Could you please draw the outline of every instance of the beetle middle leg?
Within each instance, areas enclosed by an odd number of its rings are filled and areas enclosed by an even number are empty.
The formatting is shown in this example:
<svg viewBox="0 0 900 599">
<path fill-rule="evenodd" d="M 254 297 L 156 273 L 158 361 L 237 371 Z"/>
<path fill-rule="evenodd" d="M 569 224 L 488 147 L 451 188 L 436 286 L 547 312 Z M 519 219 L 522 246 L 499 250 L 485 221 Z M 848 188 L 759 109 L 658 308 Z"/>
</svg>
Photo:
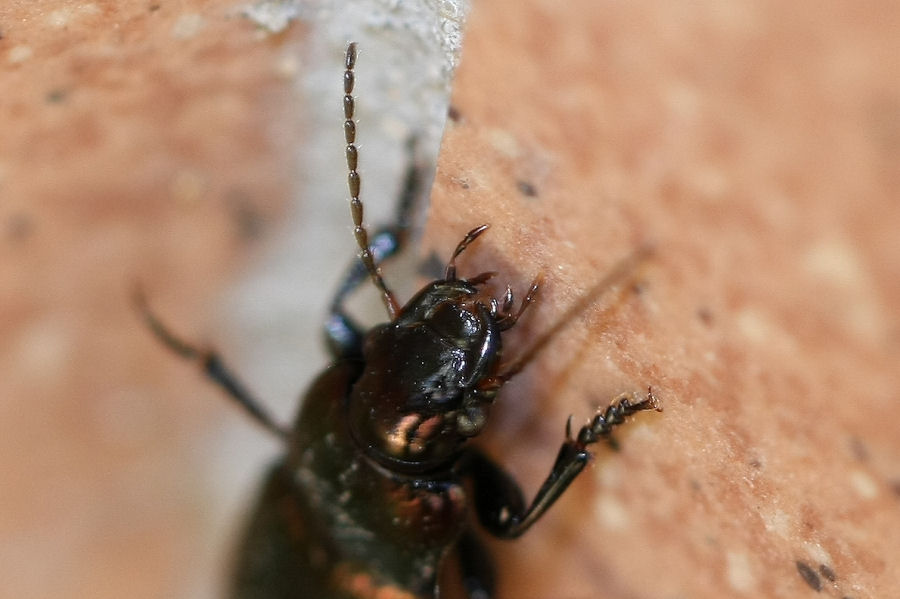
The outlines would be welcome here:
<svg viewBox="0 0 900 599">
<path fill-rule="evenodd" d="M 457 550 L 459 566 L 461 577 L 468 599 L 490 599 L 494 597 L 495 581 L 495 574 L 491 556 L 481 541 L 472 530 L 465 530 L 457 544 Z"/>
<path fill-rule="evenodd" d="M 289 435 L 286 430 L 276 422 L 224 363 L 220 355 L 213 350 L 196 346 L 183 340 L 170 331 L 150 309 L 141 290 L 137 289 L 134 294 L 134 304 L 147 326 L 162 343 L 172 351 L 183 358 L 197 363 L 207 377 L 218 385 L 259 424 L 279 437 L 285 438 Z"/>
<path fill-rule="evenodd" d="M 485 455 L 476 449 L 470 450 L 463 465 L 463 471 L 473 482 L 475 508 L 481 524 L 492 534 L 501 538 L 516 538 L 522 534 L 541 517 L 544 513 L 561 495 L 583 469 L 591 458 L 591 452 L 586 448 L 602 439 L 610 441 L 613 429 L 624 422 L 626 417 L 640 411 L 661 409 L 655 396 L 648 390 L 646 396 L 640 399 L 631 394 L 626 394 L 614 399 L 606 409 L 600 411 L 573 437 L 571 433 L 571 417 L 566 427 L 566 439 L 561 446 L 552 469 L 530 505 L 526 507 L 521 490 L 509 474 Z"/>
</svg>

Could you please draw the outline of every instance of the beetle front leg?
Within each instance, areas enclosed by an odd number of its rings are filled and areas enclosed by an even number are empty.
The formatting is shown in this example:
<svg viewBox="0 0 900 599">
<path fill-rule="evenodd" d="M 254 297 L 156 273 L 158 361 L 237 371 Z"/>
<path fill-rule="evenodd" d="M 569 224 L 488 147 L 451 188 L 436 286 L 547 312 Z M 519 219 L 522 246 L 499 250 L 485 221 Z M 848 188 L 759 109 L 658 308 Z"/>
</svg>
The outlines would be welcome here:
<svg viewBox="0 0 900 599">
<path fill-rule="evenodd" d="M 593 455 L 586 447 L 603 439 L 611 440 L 612 429 L 625 422 L 627 416 L 642 410 L 661 410 L 656 398 L 649 389 L 646 397 L 637 400 L 631 393 L 618 397 L 604 410 L 599 411 L 588 424 L 582 427 L 576 436 L 571 436 L 571 417 L 566 427 L 566 439 L 561 446 L 551 471 L 530 505 L 526 507 L 519 487 L 512 477 L 481 452 L 471 450 L 464 463 L 465 473 L 473 480 L 475 506 L 481 524 L 492 534 L 501 538 L 517 538 L 533 525 L 561 495 L 584 468 Z"/>
<path fill-rule="evenodd" d="M 265 428 L 281 438 L 287 438 L 288 432 L 269 415 L 257 400 L 255 400 L 226 365 L 216 352 L 189 344 L 172 333 L 150 309 L 141 290 L 137 289 L 134 294 L 134 302 L 137 310 L 149 329 L 165 346 L 182 358 L 198 363 L 205 375 L 217 384 L 255 420 Z"/>
</svg>

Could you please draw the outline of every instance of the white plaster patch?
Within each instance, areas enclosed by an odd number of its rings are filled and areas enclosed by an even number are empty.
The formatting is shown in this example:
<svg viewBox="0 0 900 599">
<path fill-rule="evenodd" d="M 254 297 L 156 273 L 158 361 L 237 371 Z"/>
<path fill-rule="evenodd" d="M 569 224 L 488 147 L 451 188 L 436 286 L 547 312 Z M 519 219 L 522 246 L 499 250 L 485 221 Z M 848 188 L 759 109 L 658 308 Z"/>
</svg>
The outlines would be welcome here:
<svg viewBox="0 0 900 599">
<path fill-rule="evenodd" d="M 241 14 L 260 26 L 272 33 L 279 33 L 285 30 L 290 24 L 294 20 L 300 17 L 300 10 L 299 6 L 290 2 L 266 1 L 262 1 L 255 4 L 243 7 L 241 10 Z"/>
<path fill-rule="evenodd" d="M 462 39 L 462 28 L 470 6 L 468 0 L 425 0 L 418 2 L 399 2 L 395 0 L 355 0 L 349 3 L 338 3 L 333 0 L 258 0 L 240 8 L 240 14 L 270 33 L 281 33 L 295 20 L 328 24 L 343 31 L 358 28 L 357 22 L 361 16 L 365 27 L 375 30 L 408 32 L 422 39 L 437 39 L 443 48 L 448 77 L 457 65 Z"/>
</svg>

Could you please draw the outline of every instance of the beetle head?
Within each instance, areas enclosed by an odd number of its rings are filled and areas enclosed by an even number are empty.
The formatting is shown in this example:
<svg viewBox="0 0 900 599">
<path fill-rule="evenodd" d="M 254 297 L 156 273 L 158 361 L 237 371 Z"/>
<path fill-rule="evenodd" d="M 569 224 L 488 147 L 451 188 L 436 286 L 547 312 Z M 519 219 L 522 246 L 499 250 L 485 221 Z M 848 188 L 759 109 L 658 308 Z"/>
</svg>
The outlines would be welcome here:
<svg viewBox="0 0 900 599">
<path fill-rule="evenodd" d="M 517 311 L 512 312 L 513 296 L 509 288 L 502 300 L 481 298 L 478 287 L 494 275 L 485 273 L 468 280 L 456 278 L 454 258 L 487 227 L 479 227 L 468 234 L 450 261 L 445 278 L 428 284 L 402 308 L 393 321 L 376 327 L 367 335 L 363 351 L 364 368 L 351 393 L 349 408 L 350 425 L 354 436 L 371 457 L 393 469 L 421 471 L 443 464 L 455 454 L 465 440 L 480 433 L 485 423 L 490 406 L 506 378 L 499 373 L 502 351 L 501 332 L 511 327 L 525 308 L 533 301 L 537 288 L 536 282 Z"/>
</svg>

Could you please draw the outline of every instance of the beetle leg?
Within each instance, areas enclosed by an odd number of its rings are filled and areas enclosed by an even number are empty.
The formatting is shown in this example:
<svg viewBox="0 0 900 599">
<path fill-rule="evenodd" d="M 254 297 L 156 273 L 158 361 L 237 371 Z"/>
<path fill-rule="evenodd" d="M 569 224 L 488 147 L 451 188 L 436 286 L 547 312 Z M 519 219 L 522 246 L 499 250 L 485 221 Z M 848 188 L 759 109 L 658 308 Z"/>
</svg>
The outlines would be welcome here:
<svg viewBox="0 0 900 599">
<path fill-rule="evenodd" d="M 462 535 L 457 545 L 458 560 L 463 583 L 468 599 L 490 599 L 494 597 L 495 577 L 493 563 L 489 553 L 481 540 L 470 530 L 465 530 Z"/>
<path fill-rule="evenodd" d="M 282 439 L 288 437 L 288 432 L 271 417 L 224 363 L 219 354 L 212 350 L 198 347 L 186 342 L 172 333 L 150 309 L 142 292 L 138 287 L 134 294 L 134 302 L 137 310 L 147 326 L 156 337 L 167 347 L 182 358 L 198 363 L 205 375 L 217 384 L 259 424 Z"/>
<path fill-rule="evenodd" d="M 583 469 L 593 455 L 586 447 L 602 439 L 610 440 L 613 429 L 624 422 L 627 416 L 639 411 L 654 409 L 660 410 L 659 405 L 651 390 L 644 399 L 637 399 L 630 393 L 617 398 L 604 410 L 600 410 L 589 423 L 581 428 L 575 437 L 571 436 L 571 417 L 566 427 L 566 439 L 561 446 L 551 471 L 530 505 L 525 507 L 521 491 L 511 476 L 483 454 L 474 449 L 467 455 L 463 467 L 474 484 L 474 502 L 481 524 L 491 533 L 500 538 L 516 538 L 534 524 L 561 495 Z"/>
<path fill-rule="evenodd" d="M 407 144 L 408 162 L 403 186 L 398 201 L 393 224 L 379 229 L 371 238 L 369 245 L 375 264 L 379 265 L 402 250 L 407 242 L 412 224 L 412 218 L 417 199 L 421 194 L 423 175 L 422 167 L 415 160 L 416 139 L 412 137 Z M 356 257 L 345 272 L 331 305 L 330 311 L 324 329 L 327 346 L 333 357 L 338 358 L 359 357 L 362 352 L 363 329 L 346 313 L 345 304 L 351 294 L 371 276 L 366 265 Z"/>
<path fill-rule="evenodd" d="M 466 449 L 459 463 L 462 474 L 471 480 L 473 485 L 475 510 L 480 522 L 484 528 L 496 536 L 504 537 L 504 522 L 509 519 L 504 514 L 514 514 L 519 518 L 526 510 L 524 497 L 520 488 L 512 476 L 498 464 L 476 447 L 471 447 Z"/>
</svg>

